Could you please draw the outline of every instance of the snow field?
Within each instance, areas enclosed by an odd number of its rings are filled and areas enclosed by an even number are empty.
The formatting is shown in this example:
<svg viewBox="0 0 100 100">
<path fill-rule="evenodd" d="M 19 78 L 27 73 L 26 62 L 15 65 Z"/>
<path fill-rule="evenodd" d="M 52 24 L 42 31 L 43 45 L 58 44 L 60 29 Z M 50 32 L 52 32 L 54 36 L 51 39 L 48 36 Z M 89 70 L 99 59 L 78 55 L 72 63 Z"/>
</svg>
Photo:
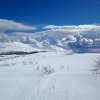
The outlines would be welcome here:
<svg viewBox="0 0 100 100">
<path fill-rule="evenodd" d="M 45 52 L 34 54 L 22 56 L 15 58 L 15 57 L 12 59 L 7 59 L 3 61 L 0 61 L 0 100 L 100 100 L 100 76 L 96 75 L 93 75 L 91 70 L 94 69 L 91 67 L 93 63 L 92 60 L 96 58 L 96 57 L 100 58 L 100 54 L 88 54 L 90 53 L 82 54 L 76 54 L 68 55 L 68 53 L 63 51 L 53 51 L 51 52 Z M 50 66 L 54 71 L 53 73 L 47 74 L 44 73 L 43 66 L 45 67 Z M 3 66 L 1 65 L 8 62 L 9 66 Z M 12 65 L 12 63 L 17 63 L 14 65 Z M 11 58 L 11 56 L 7 56 L 10 58 Z M 16 55 L 11 55 L 14 56 Z"/>
</svg>

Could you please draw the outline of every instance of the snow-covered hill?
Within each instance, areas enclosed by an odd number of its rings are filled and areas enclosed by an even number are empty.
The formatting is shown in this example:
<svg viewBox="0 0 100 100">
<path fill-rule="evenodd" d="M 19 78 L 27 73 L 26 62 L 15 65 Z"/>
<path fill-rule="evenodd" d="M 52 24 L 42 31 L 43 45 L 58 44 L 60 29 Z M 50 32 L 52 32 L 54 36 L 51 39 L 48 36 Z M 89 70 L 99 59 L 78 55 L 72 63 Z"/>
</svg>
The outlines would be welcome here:
<svg viewBox="0 0 100 100">
<path fill-rule="evenodd" d="M 0 53 L 9 52 L 28 52 L 41 51 L 66 51 L 66 50 L 57 46 L 53 45 L 44 45 L 43 43 L 39 43 L 37 42 L 38 45 L 32 44 L 27 44 L 19 42 L 13 42 L 9 43 L 0 43 Z M 71 51 L 71 50 L 70 49 L 70 51 Z"/>
<path fill-rule="evenodd" d="M 10 43 L 0 43 L 0 53 L 5 52 L 18 51 L 28 52 L 35 51 L 40 51 L 40 49 L 34 48 L 30 45 L 28 44 L 24 44 L 20 42 L 14 42 Z"/>
</svg>

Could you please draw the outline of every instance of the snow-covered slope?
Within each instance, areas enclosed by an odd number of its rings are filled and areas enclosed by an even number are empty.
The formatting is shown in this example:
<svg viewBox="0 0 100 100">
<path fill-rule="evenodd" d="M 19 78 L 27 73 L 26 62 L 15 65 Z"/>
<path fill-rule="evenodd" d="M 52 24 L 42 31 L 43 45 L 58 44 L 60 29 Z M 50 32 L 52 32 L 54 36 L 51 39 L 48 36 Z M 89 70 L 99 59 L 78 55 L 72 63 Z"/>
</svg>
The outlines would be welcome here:
<svg viewBox="0 0 100 100">
<path fill-rule="evenodd" d="M 18 51 L 30 52 L 33 51 L 40 51 L 40 49 L 33 48 L 32 46 L 28 44 L 24 44 L 20 42 L 14 42 L 10 43 L 0 43 L 0 53 L 5 52 Z"/>
<path fill-rule="evenodd" d="M 35 54 L 23 56 L 15 57 L 15 55 L 11 56 L 5 56 L 9 59 L 3 60 L 2 61 L 3 57 L 0 57 L 0 100 L 100 100 L 100 76 L 96 75 L 95 76 L 92 72 L 93 67 L 90 66 L 94 63 L 91 61 L 97 57 L 100 58 L 100 54 L 94 54 L 96 53 L 88 54 L 90 53 L 80 54 L 73 54 L 69 53 L 66 51 L 53 51 L 51 52 L 43 52 Z M 51 73 L 47 72 L 49 71 L 44 70 L 45 68 L 50 71 L 51 69 Z M 12 57 L 13 59 L 10 58 Z"/>
<path fill-rule="evenodd" d="M 18 51 L 26 52 L 39 51 L 66 51 L 66 50 L 57 46 L 53 45 L 45 45 L 42 43 L 37 43 L 38 45 L 37 46 L 34 44 L 27 44 L 19 42 L 13 42 L 9 43 L 5 42 L 7 43 L 0 43 L 0 53 L 9 52 L 20 52 Z"/>
</svg>

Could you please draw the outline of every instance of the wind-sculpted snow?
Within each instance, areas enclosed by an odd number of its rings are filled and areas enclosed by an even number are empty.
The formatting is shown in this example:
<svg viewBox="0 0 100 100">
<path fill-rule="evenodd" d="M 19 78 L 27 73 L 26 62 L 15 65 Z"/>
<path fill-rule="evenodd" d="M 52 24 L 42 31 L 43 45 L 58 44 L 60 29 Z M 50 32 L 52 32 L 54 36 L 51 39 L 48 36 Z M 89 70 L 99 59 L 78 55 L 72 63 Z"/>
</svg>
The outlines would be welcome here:
<svg viewBox="0 0 100 100">
<path fill-rule="evenodd" d="M 51 52 L 42 52 L 34 54 L 29 55 L 25 55 L 16 57 L 16 55 L 12 55 L 2 56 L 0 58 L 5 60 L 0 60 L 0 100 L 100 100 L 100 76 L 92 73 L 93 67 L 90 66 L 95 63 L 91 61 L 97 57 L 100 58 L 100 54 L 96 53 L 88 54 L 90 53 L 80 54 L 75 54 L 71 52 L 73 51 L 53 51 Z M 44 72 L 43 67 L 48 69 L 49 70 L 53 69 L 55 71 L 53 72 L 48 74 Z M 4 59 L 7 58 L 9 59 Z"/>
</svg>

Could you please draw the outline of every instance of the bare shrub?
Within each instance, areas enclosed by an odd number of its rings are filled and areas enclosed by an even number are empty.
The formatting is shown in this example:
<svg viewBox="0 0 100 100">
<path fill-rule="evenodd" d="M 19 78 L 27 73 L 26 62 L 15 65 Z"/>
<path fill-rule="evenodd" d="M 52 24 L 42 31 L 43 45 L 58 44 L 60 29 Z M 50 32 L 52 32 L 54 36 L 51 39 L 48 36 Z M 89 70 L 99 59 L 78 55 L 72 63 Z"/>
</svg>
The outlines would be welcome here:
<svg viewBox="0 0 100 100">
<path fill-rule="evenodd" d="M 93 69 L 93 74 L 100 74 L 100 58 L 96 58 L 96 60 L 93 60 L 94 64 L 93 67 L 96 69 Z"/>
<path fill-rule="evenodd" d="M 95 63 L 93 66 L 94 67 L 97 69 L 100 69 L 100 58 L 98 58 L 95 60 L 92 61 Z"/>
<path fill-rule="evenodd" d="M 21 62 L 23 63 L 21 64 L 26 65 L 30 65 L 28 64 L 32 65 L 35 65 L 40 63 L 33 61 L 35 60 L 26 60 Z"/>
<path fill-rule="evenodd" d="M 27 65 L 27 62 L 25 61 L 22 62 L 23 65 Z"/>
<path fill-rule="evenodd" d="M 60 65 L 60 69 L 64 69 L 64 65 Z"/>
<path fill-rule="evenodd" d="M 6 67 L 11 65 L 7 63 L 4 63 L 0 66 L 5 67 Z"/>
<path fill-rule="evenodd" d="M 11 64 L 12 66 L 17 65 L 17 63 L 13 62 Z"/>
<path fill-rule="evenodd" d="M 45 66 L 41 65 L 40 66 L 38 65 L 35 69 L 34 71 L 40 71 L 47 75 L 51 74 L 55 72 L 53 68 L 52 69 L 50 65 Z"/>
<path fill-rule="evenodd" d="M 67 69 L 69 69 L 71 68 L 67 66 Z"/>
<path fill-rule="evenodd" d="M 34 64 L 34 61 L 29 61 L 29 64 L 32 65 Z"/>
<path fill-rule="evenodd" d="M 42 69 L 44 73 L 48 75 L 54 73 L 55 72 L 53 68 L 52 69 L 50 65 L 48 66 L 43 66 L 42 64 Z"/>
<path fill-rule="evenodd" d="M 66 67 L 64 65 L 60 65 L 60 69 L 64 69 Z M 67 66 L 66 68 L 69 69 L 71 68 Z"/>
<path fill-rule="evenodd" d="M 56 89 L 54 85 L 50 86 L 52 87 L 48 87 L 44 90 L 55 89 Z"/>
</svg>

